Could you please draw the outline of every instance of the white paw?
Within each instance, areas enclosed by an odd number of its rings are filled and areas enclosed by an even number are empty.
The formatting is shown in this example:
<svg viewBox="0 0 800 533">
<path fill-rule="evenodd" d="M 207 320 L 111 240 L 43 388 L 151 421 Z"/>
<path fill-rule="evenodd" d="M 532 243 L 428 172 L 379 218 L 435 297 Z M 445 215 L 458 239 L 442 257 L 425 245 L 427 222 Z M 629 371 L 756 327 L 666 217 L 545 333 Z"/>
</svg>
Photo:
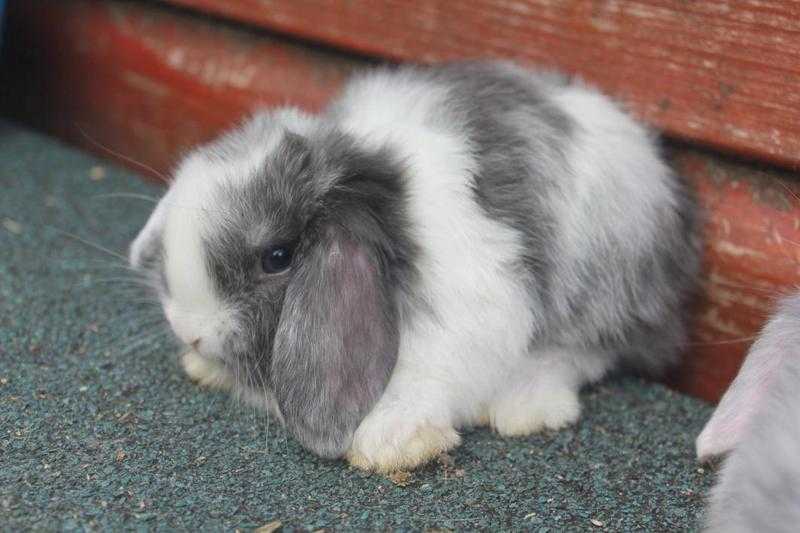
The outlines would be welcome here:
<svg viewBox="0 0 800 533">
<path fill-rule="evenodd" d="M 506 436 L 524 436 L 547 429 L 557 430 L 575 423 L 579 418 L 581 408 L 577 392 L 565 386 L 559 387 L 552 384 L 538 387 L 531 386 L 510 393 L 498 399 L 492 407 L 490 414 L 491 424 L 499 434 Z"/>
<path fill-rule="evenodd" d="M 410 470 L 426 463 L 442 453 L 459 445 L 461 441 L 459 434 L 451 426 L 437 426 L 429 423 L 411 424 L 404 421 L 398 424 L 387 423 L 388 419 L 378 420 L 380 417 L 368 417 L 357 430 L 352 444 L 346 455 L 347 460 L 354 466 L 364 470 L 386 473 L 402 470 Z"/>
<path fill-rule="evenodd" d="M 202 386 L 214 389 L 225 390 L 231 390 L 234 385 L 233 379 L 229 372 L 219 363 L 208 359 L 191 350 L 181 355 L 181 366 L 190 379 Z"/>
</svg>

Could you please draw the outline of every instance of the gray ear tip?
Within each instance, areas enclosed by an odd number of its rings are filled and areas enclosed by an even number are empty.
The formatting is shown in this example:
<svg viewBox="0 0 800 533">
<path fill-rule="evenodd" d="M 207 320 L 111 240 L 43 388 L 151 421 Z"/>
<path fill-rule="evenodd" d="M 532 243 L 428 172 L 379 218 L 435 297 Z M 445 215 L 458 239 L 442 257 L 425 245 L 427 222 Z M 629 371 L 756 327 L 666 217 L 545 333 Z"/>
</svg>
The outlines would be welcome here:
<svg viewBox="0 0 800 533">
<path fill-rule="evenodd" d="M 333 460 L 342 458 L 350 447 L 352 440 L 352 431 L 335 431 L 329 432 L 307 431 L 298 431 L 296 427 L 293 432 L 302 447 L 310 451 L 321 458 Z"/>
<path fill-rule="evenodd" d="M 315 454 L 324 459 L 334 460 L 343 458 L 350 446 L 349 441 L 346 446 L 326 446 L 318 448 L 310 448 Z"/>
</svg>

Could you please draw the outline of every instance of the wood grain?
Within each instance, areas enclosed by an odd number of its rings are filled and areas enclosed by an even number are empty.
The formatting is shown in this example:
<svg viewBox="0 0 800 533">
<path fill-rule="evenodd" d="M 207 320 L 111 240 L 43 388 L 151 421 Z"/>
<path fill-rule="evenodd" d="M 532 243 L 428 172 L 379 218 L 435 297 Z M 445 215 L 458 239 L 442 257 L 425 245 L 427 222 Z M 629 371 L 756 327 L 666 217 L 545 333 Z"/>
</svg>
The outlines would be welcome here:
<svg viewBox="0 0 800 533">
<path fill-rule="evenodd" d="M 193 8 L 359 52 L 395 60 L 434 62 L 461 58 L 498 57 L 555 68 L 579 75 L 627 103 L 636 114 L 677 138 L 684 139 L 793 168 L 800 168 L 800 0 L 703 0 L 473 0 L 465 3 L 442 0 L 347 0 L 167 0 L 172 3 Z"/>
<path fill-rule="evenodd" d="M 39 0 L 12 2 L 8 7 L 5 81 L 0 88 L 0 104 L 9 115 L 34 122 L 38 126 L 95 151 L 125 154 L 121 159 L 139 160 L 162 173 L 173 166 L 182 153 L 221 129 L 230 126 L 254 109 L 266 105 L 297 103 L 313 111 L 323 105 L 356 65 L 362 65 L 335 54 L 321 52 L 302 45 L 287 46 L 283 40 L 190 16 L 184 16 L 126 2 L 108 2 Z M 156 174 L 140 166 L 141 172 Z"/>
<path fill-rule="evenodd" d="M 312 110 L 322 107 L 351 70 L 364 62 L 253 32 L 227 27 L 199 18 L 142 4 L 115 2 L 38 0 L 48 8 L 40 11 L 27 2 L 11 3 L 7 31 L 10 47 L 4 64 L 0 103 L 5 112 L 107 156 L 108 151 L 87 140 L 81 130 L 122 156 L 153 167 L 152 175 L 168 173 L 175 160 L 190 146 L 214 136 L 256 106 L 290 102 Z M 702 293 L 696 307 L 691 345 L 684 366 L 671 376 L 671 383 L 682 390 L 715 401 L 733 377 L 751 341 L 772 308 L 776 296 L 789 290 L 800 278 L 800 206 L 797 175 L 742 162 L 682 144 L 668 144 L 674 166 L 691 181 L 705 210 L 706 268 Z"/>
<path fill-rule="evenodd" d="M 735 375 L 748 348 L 773 309 L 778 298 L 795 290 L 800 279 L 800 188 L 797 174 L 761 168 L 688 147 L 673 148 L 673 166 L 693 184 L 704 212 L 705 224 L 703 235 L 705 240 L 704 271 L 701 294 L 693 313 L 694 324 L 689 352 L 682 367 L 670 377 L 671 384 L 682 390 L 715 402 Z"/>
</svg>

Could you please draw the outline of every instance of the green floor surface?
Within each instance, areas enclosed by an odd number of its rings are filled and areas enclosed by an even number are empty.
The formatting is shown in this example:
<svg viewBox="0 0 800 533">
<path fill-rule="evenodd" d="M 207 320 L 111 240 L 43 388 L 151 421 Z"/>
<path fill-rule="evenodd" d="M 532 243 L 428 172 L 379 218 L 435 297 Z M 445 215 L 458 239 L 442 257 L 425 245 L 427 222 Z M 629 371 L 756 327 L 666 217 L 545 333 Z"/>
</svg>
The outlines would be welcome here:
<svg viewBox="0 0 800 533">
<path fill-rule="evenodd" d="M 159 194 L 159 188 L 143 184 L 136 176 L 48 139 L 6 124 L 0 126 L 0 456 L 0 527 L 4 530 L 247 530 L 279 519 L 285 529 L 469 529 L 559 531 L 670 531 L 696 529 L 712 474 L 698 467 L 693 456 L 693 440 L 711 411 L 709 405 L 634 378 L 607 383 L 583 394 L 586 414 L 576 428 L 523 439 L 504 439 L 484 429 L 466 432 L 463 445 L 441 461 L 420 470 L 402 484 L 308 455 L 274 423 L 220 394 L 200 390 L 187 381 L 176 366 L 175 349 L 155 321 L 158 310 L 136 302 L 136 287 L 127 285 L 117 259 L 64 235 L 68 232 L 122 253 L 152 207 L 146 200 L 106 196 L 111 193 Z"/>
</svg>

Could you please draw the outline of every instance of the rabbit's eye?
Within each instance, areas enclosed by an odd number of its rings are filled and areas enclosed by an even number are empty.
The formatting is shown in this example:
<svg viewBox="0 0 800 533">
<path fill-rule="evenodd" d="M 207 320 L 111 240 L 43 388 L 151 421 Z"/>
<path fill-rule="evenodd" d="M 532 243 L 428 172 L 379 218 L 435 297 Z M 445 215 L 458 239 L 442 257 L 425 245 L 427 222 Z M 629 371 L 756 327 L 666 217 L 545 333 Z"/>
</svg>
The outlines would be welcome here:
<svg viewBox="0 0 800 533">
<path fill-rule="evenodd" d="M 273 245 L 265 248 L 261 256 L 261 265 L 264 272 L 270 274 L 282 272 L 290 266 L 292 259 L 292 251 L 290 247 L 286 245 Z"/>
</svg>

